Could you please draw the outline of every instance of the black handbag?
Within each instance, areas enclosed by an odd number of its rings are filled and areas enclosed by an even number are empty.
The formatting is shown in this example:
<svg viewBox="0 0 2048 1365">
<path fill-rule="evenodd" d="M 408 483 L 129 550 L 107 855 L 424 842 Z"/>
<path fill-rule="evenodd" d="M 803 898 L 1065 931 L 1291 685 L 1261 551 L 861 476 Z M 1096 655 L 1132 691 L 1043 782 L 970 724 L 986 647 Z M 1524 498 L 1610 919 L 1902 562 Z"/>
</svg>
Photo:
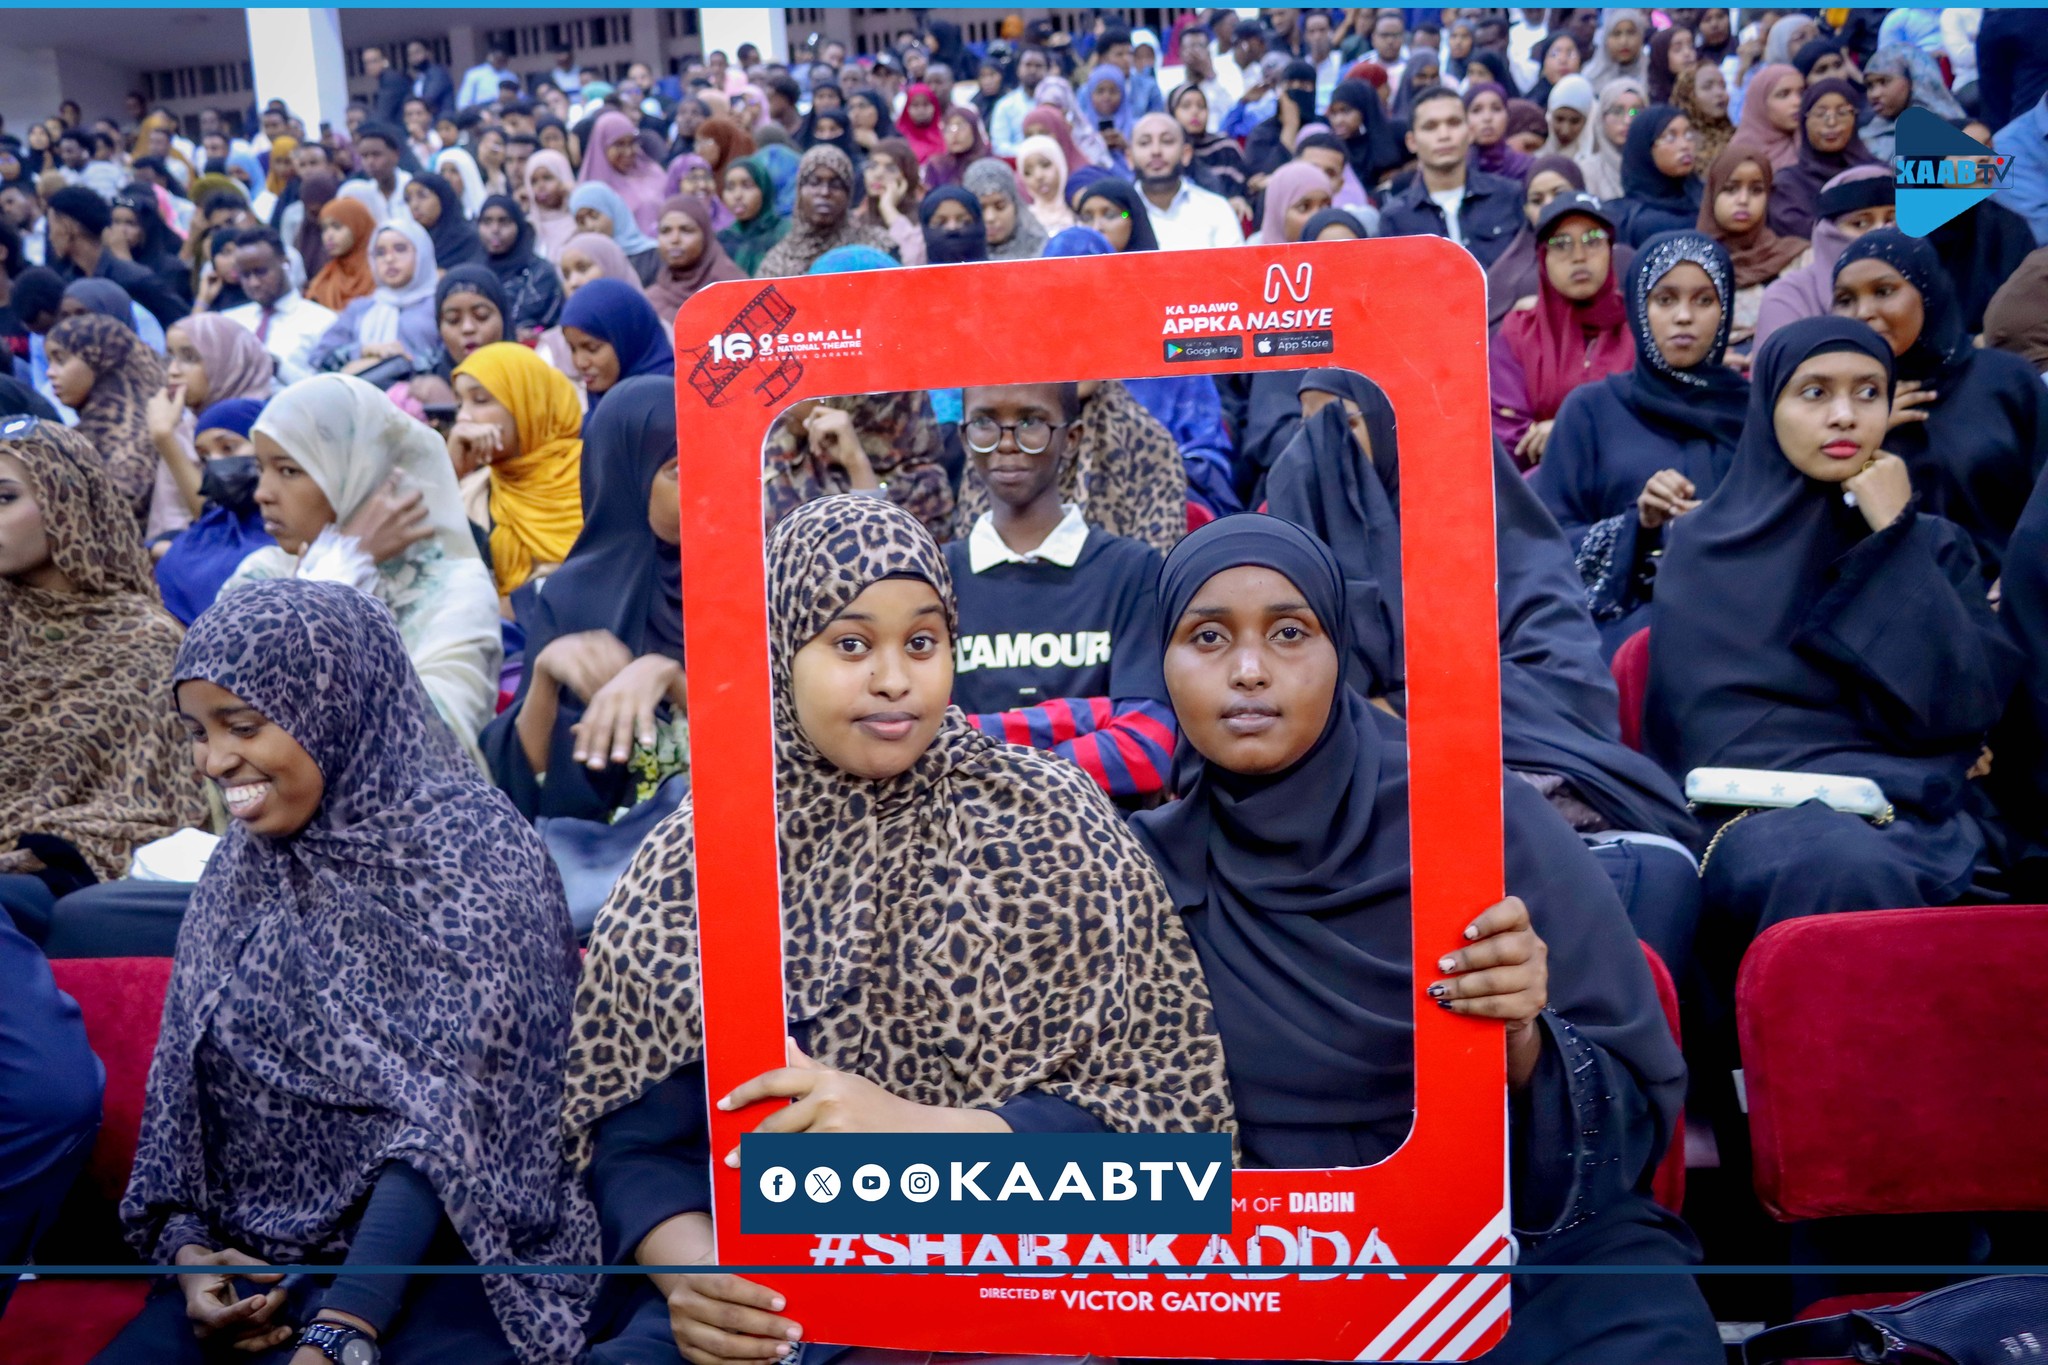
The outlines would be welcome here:
<svg viewBox="0 0 2048 1365">
<path fill-rule="evenodd" d="M 1744 1365 L 1767 1365 L 1806 1358 L 1851 1360 L 1869 1365 L 1911 1365 L 1914 1361 L 1939 1365 L 2024 1365 L 2028 1362 L 2048 1362 L 2048 1275 L 2017 1275 L 1976 1279 L 1933 1291 L 1896 1306 L 1853 1311 L 1828 1318 L 1790 1324 L 1752 1336 L 1744 1345 Z"/>
</svg>

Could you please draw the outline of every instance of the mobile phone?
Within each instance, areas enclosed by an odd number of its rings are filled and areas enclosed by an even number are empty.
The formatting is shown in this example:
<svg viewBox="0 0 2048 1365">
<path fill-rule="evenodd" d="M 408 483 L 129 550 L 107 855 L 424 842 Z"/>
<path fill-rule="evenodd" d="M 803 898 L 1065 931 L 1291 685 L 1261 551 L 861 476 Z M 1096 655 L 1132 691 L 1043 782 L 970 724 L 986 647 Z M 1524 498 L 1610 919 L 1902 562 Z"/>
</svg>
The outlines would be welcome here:
<svg viewBox="0 0 2048 1365">
<path fill-rule="evenodd" d="M 445 403 L 422 404 L 424 413 L 431 423 L 452 422 L 456 419 L 460 405 Z"/>
<path fill-rule="evenodd" d="M 1098 131 L 1108 131 L 1115 127 L 1115 120 L 1112 118 L 1102 118 L 1098 120 Z"/>
</svg>

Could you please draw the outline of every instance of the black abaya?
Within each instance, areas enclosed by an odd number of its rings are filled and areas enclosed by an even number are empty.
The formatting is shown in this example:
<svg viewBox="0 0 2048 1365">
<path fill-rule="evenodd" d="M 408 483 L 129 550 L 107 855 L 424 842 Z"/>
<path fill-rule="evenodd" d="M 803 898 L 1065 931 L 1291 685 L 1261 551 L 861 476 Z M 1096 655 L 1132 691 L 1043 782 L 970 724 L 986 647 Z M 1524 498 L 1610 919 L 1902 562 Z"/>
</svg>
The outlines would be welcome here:
<svg viewBox="0 0 2048 1365">
<path fill-rule="evenodd" d="M 1725 474 L 1741 435 L 1748 395 L 1746 381 L 1722 364 L 1734 310 L 1734 273 L 1724 247 L 1694 230 L 1663 233 L 1647 241 L 1629 273 L 1625 295 L 1638 361 L 1631 370 L 1573 390 L 1560 409 L 1541 463 L 1529 477 L 1530 487 L 1558 521 L 1572 546 L 1606 656 L 1647 622 L 1649 557 L 1661 547 L 1662 534 L 1641 527 L 1636 503 L 1649 479 L 1665 469 L 1675 469 L 1693 482 L 1696 499 L 1709 497 Z M 1648 325 L 1648 298 L 1658 281 L 1685 262 L 1705 271 L 1721 300 L 1722 323 L 1699 364 L 1681 370 L 1667 363 Z"/>
<path fill-rule="evenodd" d="M 2007 540 L 2048 459 L 2048 389 L 2025 360 L 2006 351 L 1973 346 L 1958 296 L 1931 243 L 1892 229 L 1879 229 L 1852 243 L 1835 265 L 1836 279 L 1858 260 L 1877 259 L 1893 267 L 1921 293 L 1924 319 L 1918 338 L 1894 363 L 1898 379 L 1915 381 L 1938 394 L 1924 422 L 1905 422 L 1887 434 L 1886 448 L 1909 464 L 1923 508 L 1959 526 L 1972 539 L 1988 583 L 2001 572 Z"/>
<path fill-rule="evenodd" d="M 1703 766 L 1848 775 L 1873 780 L 1897 810 L 1882 827 L 1815 802 L 1735 818 L 1733 807 L 1712 808 L 1724 835 L 1705 858 L 1703 957 L 1710 931 L 1723 943 L 1724 986 L 1747 938 L 1781 920 L 1812 914 L 1952 902 L 1983 892 L 1988 840 L 1968 806 L 1967 776 L 2013 685 L 2018 658 L 1989 607 L 1969 537 L 1941 517 L 1911 505 L 1885 530 L 1873 533 L 1837 485 L 1811 480 L 1791 464 L 1778 444 L 1773 418 L 1779 396 L 1807 357 L 1829 351 L 1854 351 L 1891 367 L 1889 349 L 1862 323 L 1833 317 L 1801 320 L 1771 335 L 1756 359 L 1748 421 L 1733 466 L 1714 498 L 1674 524 L 1654 599 L 1646 748 L 1675 778 Z"/>
<path fill-rule="evenodd" d="M 1326 1167 L 1376 1163 L 1391 1153 L 1411 1127 L 1413 989 L 1404 726 L 1341 686 L 1323 733 L 1308 754 L 1280 774 L 1255 778 L 1191 757 L 1187 795 L 1176 804 L 1135 816 L 1134 829 L 1159 864 L 1204 966 L 1226 1055 L 1246 1165 Z M 1698 1255 L 1683 1228 L 1644 1193 L 1683 1099 L 1684 1071 L 1643 960 L 1610 886 L 1570 830 L 1524 782 L 1503 783 L 1507 889 L 1525 900 L 1550 952 L 1549 1006 L 1539 1017 L 1544 1049 L 1529 1083 L 1509 1102 L 1514 1222 L 1527 1260 L 1690 1264 Z M 1689 1280 L 1663 1277 L 1637 1294 L 1607 1278 L 1576 1293 L 1516 1280 L 1513 1327 L 1490 1361 L 1711 1362 L 1720 1359 L 1710 1313 Z M 1347 639 L 1344 575 L 1331 551 L 1299 528 L 1271 517 L 1238 516 L 1206 526 L 1177 546 L 1161 577 L 1162 618 L 1167 636 L 1202 584 L 1228 568 L 1260 564 L 1293 582 L 1342 655 Z"/>
<path fill-rule="evenodd" d="M 1507 767 L 1534 777 L 1560 776 L 1597 819 L 1578 820 L 1584 827 L 1647 831 L 1687 843 L 1697 833 L 1676 788 L 1652 763 L 1620 744 L 1617 695 L 1590 618 L 1568 544 L 1524 480 L 1496 448 L 1495 483 L 1504 757 Z M 1346 370 L 1316 370 L 1301 379 L 1300 388 L 1339 394 L 1365 414 L 1372 451 L 1369 460 L 1346 425 L 1342 404 L 1332 403 L 1303 425 L 1273 468 L 1266 488 L 1271 513 L 1306 528 L 1334 550 L 1341 564 L 1350 618 L 1347 681 L 1365 695 L 1405 700 L 1406 668 L 1402 637 L 1398 441 L 1393 410 L 1378 385 Z"/>
</svg>

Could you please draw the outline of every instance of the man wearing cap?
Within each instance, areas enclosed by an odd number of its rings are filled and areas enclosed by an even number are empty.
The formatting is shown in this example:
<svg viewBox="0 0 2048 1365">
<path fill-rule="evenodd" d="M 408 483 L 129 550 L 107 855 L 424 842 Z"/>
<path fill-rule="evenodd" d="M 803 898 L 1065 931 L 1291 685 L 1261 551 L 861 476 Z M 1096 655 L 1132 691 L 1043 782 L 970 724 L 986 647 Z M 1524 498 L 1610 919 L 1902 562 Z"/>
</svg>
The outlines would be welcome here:
<svg viewBox="0 0 2048 1365">
<path fill-rule="evenodd" d="M 1466 161 L 1471 136 L 1462 99 L 1450 89 L 1439 86 L 1423 90 L 1414 99 L 1406 145 L 1418 158 L 1419 172 L 1404 190 L 1386 200 L 1382 214 L 1382 235 L 1435 235 L 1449 238 L 1489 267 L 1507 249 L 1523 222 L 1522 188 L 1517 181 L 1479 171 Z"/>
</svg>

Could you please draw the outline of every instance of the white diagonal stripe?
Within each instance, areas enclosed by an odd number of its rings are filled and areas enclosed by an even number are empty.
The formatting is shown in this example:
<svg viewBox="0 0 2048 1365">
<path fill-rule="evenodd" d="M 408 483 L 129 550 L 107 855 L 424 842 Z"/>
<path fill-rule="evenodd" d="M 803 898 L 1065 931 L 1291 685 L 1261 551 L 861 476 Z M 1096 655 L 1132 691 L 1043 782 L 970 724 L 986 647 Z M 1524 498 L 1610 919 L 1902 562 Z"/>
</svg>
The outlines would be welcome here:
<svg viewBox="0 0 2048 1365">
<path fill-rule="evenodd" d="M 1500 1282 L 1497 1292 L 1434 1359 L 1453 1362 L 1462 1358 L 1463 1353 L 1508 1310 L 1511 1294 L 1508 1276 L 1490 1277 Z"/>
<path fill-rule="evenodd" d="M 1436 1274 L 1355 1359 L 1362 1361 L 1386 1360 L 1394 1348 L 1433 1305 L 1465 1277 L 1462 1272 L 1447 1272 Z M 1468 1264 L 1507 1233 L 1509 1225 L 1507 1211 L 1503 1209 L 1455 1256 L 1453 1264 Z"/>
<path fill-rule="evenodd" d="M 1497 1275 L 1474 1274 L 1445 1307 L 1438 1311 L 1426 1326 L 1415 1334 L 1402 1348 L 1402 1357 L 1412 1360 L 1421 1359 L 1463 1316 L 1471 1306 L 1507 1277 Z M 1506 1247 L 1488 1260 L 1489 1266 L 1507 1263 L 1510 1255 Z"/>
</svg>

